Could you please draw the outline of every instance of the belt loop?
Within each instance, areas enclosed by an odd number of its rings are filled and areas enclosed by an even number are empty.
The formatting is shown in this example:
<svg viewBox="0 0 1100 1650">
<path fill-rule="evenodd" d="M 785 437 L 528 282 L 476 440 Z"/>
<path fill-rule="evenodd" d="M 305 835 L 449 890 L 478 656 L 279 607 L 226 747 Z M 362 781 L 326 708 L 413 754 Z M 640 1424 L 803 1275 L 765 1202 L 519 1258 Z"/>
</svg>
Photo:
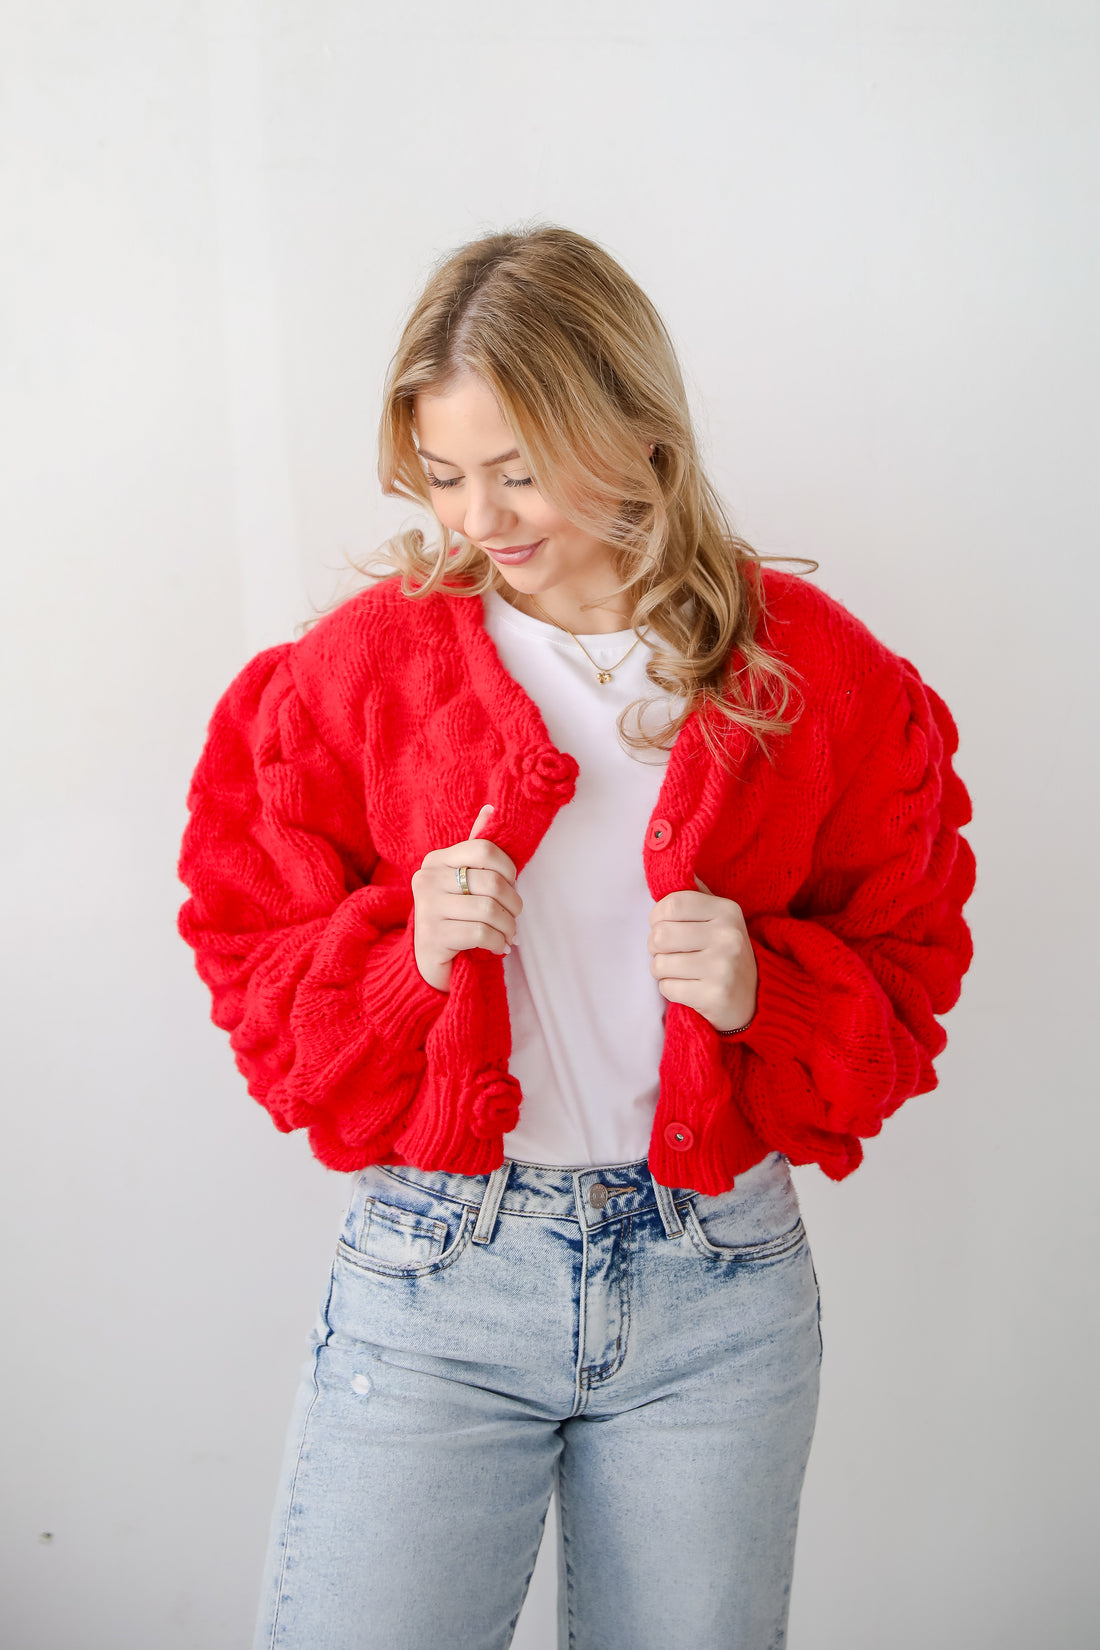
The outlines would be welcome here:
<svg viewBox="0 0 1100 1650">
<path fill-rule="evenodd" d="M 658 1211 L 659 1211 L 667 1238 L 674 1239 L 681 1237 L 685 1231 L 675 1204 L 673 1192 L 670 1188 L 656 1181 L 651 1173 Z"/>
<path fill-rule="evenodd" d="M 511 1166 L 511 1161 L 506 1159 L 500 1166 L 491 1173 L 485 1190 L 472 1237 L 473 1243 L 486 1244 L 490 1242 L 494 1234 L 497 1216 Z"/>
</svg>

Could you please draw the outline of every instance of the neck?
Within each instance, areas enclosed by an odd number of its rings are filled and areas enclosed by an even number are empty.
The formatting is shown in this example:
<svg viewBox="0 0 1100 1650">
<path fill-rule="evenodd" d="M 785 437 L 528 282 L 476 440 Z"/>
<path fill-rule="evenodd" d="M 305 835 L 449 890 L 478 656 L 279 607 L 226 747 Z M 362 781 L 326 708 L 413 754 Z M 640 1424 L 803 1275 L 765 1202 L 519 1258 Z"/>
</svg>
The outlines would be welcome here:
<svg viewBox="0 0 1100 1650">
<path fill-rule="evenodd" d="M 554 623 L 576 634 L 610 634 L 630 628 L 632 611 L 625 596 L 616 595 L 601 603 L 598 597 L 585 598 L 556 588 L 533 597 L 506 587 L 503 593 L 511 604 L 529 617 Z"/>
</svg>

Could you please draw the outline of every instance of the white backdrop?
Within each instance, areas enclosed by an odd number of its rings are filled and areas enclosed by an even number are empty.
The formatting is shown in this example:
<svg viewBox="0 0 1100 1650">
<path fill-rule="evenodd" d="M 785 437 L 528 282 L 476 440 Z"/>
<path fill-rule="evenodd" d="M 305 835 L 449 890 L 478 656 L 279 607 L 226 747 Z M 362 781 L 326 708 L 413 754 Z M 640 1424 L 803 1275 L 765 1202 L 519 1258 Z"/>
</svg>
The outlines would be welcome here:
<svg viewBox="0 0 1100 1650">
<path fill-rule="evenodd" d="M 4 598 L 4 1349 L 3 1641 L 21 1650 L 247 1650 L 282 1433 L 347 1187 L 249 1100 L 176 929 L 175 863 L 187 785 L 214 701 L 246 658 L 344 589 L 342 569 L 406 516 L 376 494 L 374 441 L 382 376 L 405 313 L 434 256 L 472 235 L 535 217 L 561 222 L 602 241 L 643 282 L 678 340 L 715 480 L 758 549 L 818 557 L 817 580 L 916 665 L 956 713 L 980 877 L 968 911 L 977 946 L 934 1092 L 902 1108 L 845 1184 L 797 1174 L 823 1292 L 826 1351 L 821 1414 L 805 1490 L 789 1639 L 794 1650 L 1086 1650 L 1096 1633 L 1095 1007 L 1095 743 L 1098 11 L 1070 0 L 558 0 L 554 3 L 209 0 L 5 0 L 0 51 Z M 515 1641 L 524 1650 L 554 1645 L 548 1543 Z"/>
</svg>

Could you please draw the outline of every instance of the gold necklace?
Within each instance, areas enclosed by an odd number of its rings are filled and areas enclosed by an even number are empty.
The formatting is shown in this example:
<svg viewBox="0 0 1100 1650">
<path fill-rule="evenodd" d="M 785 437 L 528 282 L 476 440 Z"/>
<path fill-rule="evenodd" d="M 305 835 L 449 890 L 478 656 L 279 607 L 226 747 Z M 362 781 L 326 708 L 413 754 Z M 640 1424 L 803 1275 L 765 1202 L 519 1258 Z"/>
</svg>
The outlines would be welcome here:
<svg viewBox="0 0 1100 1650">
<path fill-rule="evenodd" d="M 577 635 L 550 616 L 533 595 L 527 597 L 550 623 L 561 629 L 571 636 L 595 670 L 597 683 L 606 684 L 612 681 L 612 673 L 622 665 L 630 654 L 643 638 L 639 636 L 619 661 L 607 668 L 602 667 L 594 660 Z"/>
</svg>

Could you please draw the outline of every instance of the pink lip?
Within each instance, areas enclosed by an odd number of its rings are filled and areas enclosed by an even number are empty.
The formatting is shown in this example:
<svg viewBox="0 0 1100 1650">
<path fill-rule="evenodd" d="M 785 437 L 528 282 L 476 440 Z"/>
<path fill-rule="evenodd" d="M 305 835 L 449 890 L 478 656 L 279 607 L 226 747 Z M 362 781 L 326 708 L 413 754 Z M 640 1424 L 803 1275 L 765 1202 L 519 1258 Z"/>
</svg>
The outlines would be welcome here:
<svg viewBox="0 0 1100 1650">
<path fill-rule="evenodd" d="M 544 541 L 540 540 L 533 544 L 525 546 L 503 548 L 498 550 L 490 549 L 486 551 L 493 559 L 511 564 L 517 564 L 530 558 L 541 546 Z"/>
</svg>

